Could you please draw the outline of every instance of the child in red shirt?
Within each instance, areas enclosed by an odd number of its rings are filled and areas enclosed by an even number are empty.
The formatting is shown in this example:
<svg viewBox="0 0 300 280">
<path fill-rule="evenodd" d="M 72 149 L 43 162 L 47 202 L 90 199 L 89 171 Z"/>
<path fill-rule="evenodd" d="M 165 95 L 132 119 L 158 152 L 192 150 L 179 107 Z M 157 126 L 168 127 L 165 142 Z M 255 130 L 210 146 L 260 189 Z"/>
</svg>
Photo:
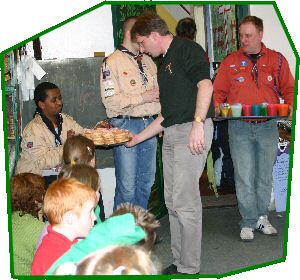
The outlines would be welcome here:
<svg viewBox="0 0 300 280">
<path fill-rule="evenodd" d="M 86 237 L 92 228 L 96 219 L 94 212 L 94 209 L 98 200 L 95 192 L 91 187 L 81 183 L 74 179 L 61 179 L 51 184 L 46 193 L 44 201 L 44 211 L 50 223 L 48 229 L 48 233 L 44 238 L 34 257 L 32 268 L 32 275 L 43 275 L 47 272 L 54 262 L 70 249 L 73 244 L 77 242 L 77 239 Z"/>
</svg>

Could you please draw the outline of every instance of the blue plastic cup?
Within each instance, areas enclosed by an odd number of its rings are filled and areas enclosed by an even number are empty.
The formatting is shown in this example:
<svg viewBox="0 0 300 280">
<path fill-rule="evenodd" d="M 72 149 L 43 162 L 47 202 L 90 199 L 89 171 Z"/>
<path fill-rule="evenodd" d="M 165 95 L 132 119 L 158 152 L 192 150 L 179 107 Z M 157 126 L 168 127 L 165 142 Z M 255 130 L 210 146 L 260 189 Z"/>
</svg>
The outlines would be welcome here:
<svg viewBox="0 0 300 280">
<path fill-rule="evenodd" d="M 259 104 L 253 104 L 252 107 L 252 115 L 255 116 L 261 116 L 261 105 Z"/>
</svg>

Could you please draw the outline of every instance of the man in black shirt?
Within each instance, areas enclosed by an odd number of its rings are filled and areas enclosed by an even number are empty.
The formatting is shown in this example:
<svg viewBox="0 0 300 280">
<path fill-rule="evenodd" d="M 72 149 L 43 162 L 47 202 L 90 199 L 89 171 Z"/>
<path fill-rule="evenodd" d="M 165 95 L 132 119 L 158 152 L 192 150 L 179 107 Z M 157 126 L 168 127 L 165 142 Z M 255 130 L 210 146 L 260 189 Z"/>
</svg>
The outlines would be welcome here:
<svg viewBox="0 0 300 280">
<path fill-rule="evenodd" d="M 164 130 L 163 154 L 164 180 L 164 195 L 169 214 L 171 237 L 171 245 L 174 261 L 164 272 L 164 274 L 174 274 L 178 273 L 191 274 L 197 274 L 200 270 L 200 265 L 202 230 L 202 207 L 199 189 L 199 180 L 205 165 L 207 155 L 212 141 L 213 127 L 211 119 L 205 120 L 210 103 L 213 89 L 209 74 L 209 68 L 204 50 L 196 43 L 190 40 L 175 37 L 171 35 L 165 22 L 157 14 L 147 14 L 139 16 L 131 31 L 132 38 L 140 45 L 140 50 L 149 54 L 154 57 L 163 56 L 162 64 L 158 72 L 158 81 L 160 92 L 160 100 L 162 109 L 161 114 L 154 122 L 138 135 L 134 135 L 132 140 L 127 146 L 133 146 Z"/>
</svg>

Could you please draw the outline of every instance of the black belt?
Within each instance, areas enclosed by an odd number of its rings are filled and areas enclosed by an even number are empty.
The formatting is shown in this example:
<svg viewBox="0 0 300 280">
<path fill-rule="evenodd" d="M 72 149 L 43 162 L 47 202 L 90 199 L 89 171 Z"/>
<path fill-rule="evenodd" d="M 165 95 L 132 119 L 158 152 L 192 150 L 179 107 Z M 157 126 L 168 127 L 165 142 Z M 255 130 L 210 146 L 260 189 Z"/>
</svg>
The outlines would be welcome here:
<svg viewBox="0 0 300 280">
<path fill-rule="evenodd" d="M 138 119 L 142 120 L 149 119 L 155 116 L 148 116 L 138 117 L 126 115 L 119 115 L 113 118 L 122 119 Z"/>
</svg>

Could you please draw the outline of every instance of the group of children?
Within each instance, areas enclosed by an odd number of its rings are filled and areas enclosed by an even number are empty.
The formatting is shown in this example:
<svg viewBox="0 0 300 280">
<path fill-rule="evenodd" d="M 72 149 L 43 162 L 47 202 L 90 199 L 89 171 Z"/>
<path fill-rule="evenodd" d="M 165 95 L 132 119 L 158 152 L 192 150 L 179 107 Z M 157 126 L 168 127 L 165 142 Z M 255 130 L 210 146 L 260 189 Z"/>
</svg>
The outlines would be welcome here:
<svg viewBox="0 0 300 280">
<path fill-rule="evenodd" d="M 55 137 L 54 150 L 61 160 L 57 161 L 55 155 L 55 165 L 59 166 L 59 174 L 55 181 L 52 177 L 35 174 L 34 169 L 29 172 L 21 172 L 25 162 L 22 157 L 29 159 L 30 151 L 34 145 L 36 157 L 40 153 L 42 144 L 39 138 L 39 144 L 29 140 L 37 136 L 25 133 L 26 140 L 33 144 L 27 145 L 23 144 L 24 149 L 21 154 L 21 162 L 18 166 L 19 171 L 11 180 L 12 210 L 12 245 L 14 256 L 14 275 L 77 274 L 157 274 L 157 269 L 150 257 L 150 253 L 154 245 L 156 235 L 155 231 L 160 224 L 152 214 L 140 207 L 128 204 L 121 204 L 109 219 L 105 219 L 104 209 L 101 193 L 101 181 L 95 166 L 95 147 L 92 141 L 81 135 L 69 130 L 64 141 L 59 142 L 62 138 L 65 115 L 59 117 L 62 101 L 56 86 L 50 83 L 51 88 L 44 87 L 46 94 L 45 100 L 36 102 L 38 110 L 38 118 L 42 118 L 42 126 L 45 119 Z M 41 154 L 38 158 L 34 158 L 28 168 L 44 164 L 43 169 L 49 168 L 50 159 Z M 55 124 L 50 127 L 51 115 L 58 123 L 58 129 Z M 53 92 L 55 96 L 49 96 L 49 90 Z M 47 147 L 42 147 L 44 153 Z"/>
</svg>

